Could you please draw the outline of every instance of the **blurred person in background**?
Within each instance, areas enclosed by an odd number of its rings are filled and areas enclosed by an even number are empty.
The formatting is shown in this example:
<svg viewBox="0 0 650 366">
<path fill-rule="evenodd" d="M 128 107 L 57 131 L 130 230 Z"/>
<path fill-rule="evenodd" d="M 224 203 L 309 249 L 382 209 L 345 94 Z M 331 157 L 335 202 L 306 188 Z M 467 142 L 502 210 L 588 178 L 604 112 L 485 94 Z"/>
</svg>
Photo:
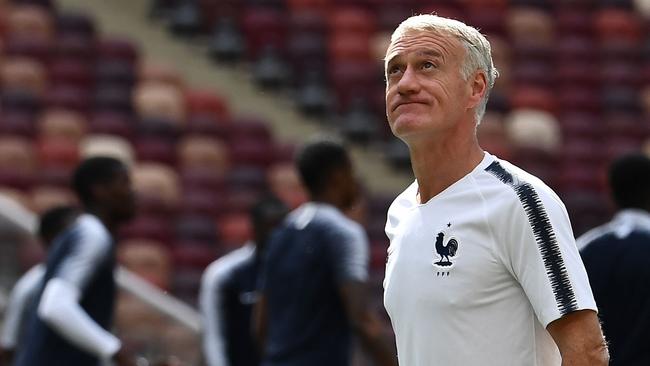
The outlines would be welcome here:
<svg viewBox="0 0 650 366">
<path fill-rule="evenodd" d="M 135 213 L 135 197 L 131 184 L 128 168 L 117 159 L 105 157 L 95 157 L 84 160 L 74 171 L 72 182 L 73 188 L 83 206 L 84 212 L 66 232 L 55 240 L 47 257 L 45 274 L 42 287 L 29 311 L 27 328 L 24 336 L 28 341 L 21 346 L 16 357 L 16 366 L 95 366 L 112 359 L 119 365 L 134 365 L 133 360 L 117 338 L 110 333 L 113 317 L 116 289 L 113 271 L 116 265 L 114 235 L 120 226 L 132 218 Z"/>
<path fill-rule="evenodd" d="M 268 366 L 345 366 L 351 363 L 352 332 L 356 334 L 364 347 L 380 366 L 396 365 L 396 356 L 390 344 L 383 338 L 382 325 L 376 313 L 370 309 L 366 292 L 368 273 L 369 250 L 366 236 L 361 226 L 348 218 L 343 213 L 354 204 L 358 196 L 358 186 L 348 154 L 342 144 L 333 140 L 319 139 L 307 143 L 297 155 L 296 162 L 302 180 L 311 200 L 290 213 L 268 242 L 259 283 L 259 299 L 254 310 L 254 325 L 262 356 L 261 365 Z"/>
<path fill-rule="evenodd" d="M 412 16 L 400 24 L 393 34 L 385 59 L 386 87 L 386 113 L 392 133 L 408 145 L 416 181 L 397 197 L 389 209 L 386 231 L 390 241 L 384 286 L 384 302 L 395 332 L 400 364 L 411 366 L 450 365 L 606 365 L 608 357 L 588 279 L 576 247 L 567 213 L 563 204 L 554 192 L 537 178 L 507 162 L 483 151 L 477 140 L 476 129 L 484 113 L 489 93 L 498 74 L 492 62 L 490 44 L 480 32 L 458 21 L 433 15 Z"/>
<path fill-rule="evenodd" d="M 577 240 L 599 310 L 604 332 L 608 339 L 612 366 L 620 366 L 650 365 L 650 349 L 647 345 L 650 335 L 650 266 L 648 260 L 650 256 L 650 158 L 640 154 L 629 154 L 621 157 L 612 163 L 609 170 L 608 179 L 612 197 L 619 210 L 611 221 L 587 232 Z"/>
<path fill-rule="evenodd" d="M 259 358 L 251 332 L 252 309 L 256 301 L 255 290 L 262 255 L 268 239 L 272 231 L 286 216 L 288 209 L 283 202 L 272 196 L 262 199 L 253 206 L 250 213 L 254 234 L 253 241 L 213 262 L 205 271 L 202 280 L 199 301 L 204 327 L 202 341 L 205 361 L 208 366 L 259 366 Z"/>
<path fill-rule="evenodd" d="M 11 292 L 0 337 L 0 365 L 10 365 L 17 348 L 20 347 L 21 336 L 24 332 L 27 312 L 39 289 L 46 271 L 44 264 L 37 264 L 25 273 L 16 283 Z M 47 251 L 53 242 L 63 231 L 69 227 L 79 214 L 79 209 L 72 206 L 58 206 L 48 210 L 41 215 L 37 234 L 43 246 Z"/>
</svg>

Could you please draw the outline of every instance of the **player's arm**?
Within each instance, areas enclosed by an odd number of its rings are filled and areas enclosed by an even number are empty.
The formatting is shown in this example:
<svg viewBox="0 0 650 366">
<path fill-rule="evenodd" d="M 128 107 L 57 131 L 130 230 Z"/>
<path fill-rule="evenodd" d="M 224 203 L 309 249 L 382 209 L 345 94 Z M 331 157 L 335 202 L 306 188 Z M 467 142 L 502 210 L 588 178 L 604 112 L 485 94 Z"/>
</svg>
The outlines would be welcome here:
<svg viewBox="0 0 650 366">
<path fill-rule="evenodd" d="M 225 352 L 225 344 L 223 332 L 224 307 L 223 305 L 224 287 L 223 269 L 218 261 L 209 266 L 203 275 L 199 297 L 199 301 L 200 311 L 203 318 L 203 335 L 202 339 L 204 356 L 208 366 L 229 366 Z"/>
<path fill-rule="evenodd" d="M 253 309 L 252 330 L 254 338 L 258 347 L 259 355 L 263 354 L 266 345 L 267 325 L 267 301 L 265 296 L 261 290 L 258 294 L 258 298 L 256 303 Z"/>
<path fill-rule="evenodd" d="M 350 232 L 330 232 L 325 235 L 331 235 L 329 242 L 329 252 L 327 257 L 335 275 L 335 279 L 338 284 L 338 288 L 347 316 L 355 332 L 359 338 L 364 348 L 368 352 L 378 365 L 385 366 L 397 365 L 396 351 L 392 340 L 384 336 L 382 323 L 377 312 L 371 309 L 368 301 L 367 284 L 369 257 L 369 247 L 366 236 L 362 229 L 360 227 Z"/>
<path fill-rule="evenodd" d="M 609 361 L 609 356 L 607 346 L 601 330 L 597 315 L 593 310 L 580 310 L 566 315 L 550 323 L 547 327 L 547 329 L 555 341 L 561 353 L 563 366 L 573 365 L 578 366 L 593 366 L 608 365 Z"/>
<path fill-rule="evenodd" d="M 367 287 L 365 283 L 352 281 L 340 285 L 339 289 L 346 311 L 349 320 L 363 347 L 380 366 L 390 366 L 397 365 L 393 343 L 391 339 L 384 334 L 382 323 L 377 313 L 371 309 L 368 303 Z"/>
<path fill-rule="evenodd" d="M 25 310 L 28 305 L 29 300 L 34 298 L 44 274 L 44 265 L 38 265 L 29 270 L 16 284 L 11 291 L 0 338 L 0 360 L 8 364 L 12 361 L 14 351 L 18 342 L 18 338 L 20 333 L 20 328 L 24 321 Z"/>
<path fill-rule="evenodd" d="M 121 365 L 132 365 L 133 363 L 122 348 L 121 342 L 108 331 L 104 329 L 91 318 L 80 305 L 83 290 L 110 252 L 110 237 L 94 231 L 92 227 L 88 228 L 81 227 L 79 239 L 70 253 L 62 262 L 54 275 L 45 285 L 37 311 L 38 316 L 54 331 L 74 345 L 103 360 L 114 359 Z"/>
</svg>

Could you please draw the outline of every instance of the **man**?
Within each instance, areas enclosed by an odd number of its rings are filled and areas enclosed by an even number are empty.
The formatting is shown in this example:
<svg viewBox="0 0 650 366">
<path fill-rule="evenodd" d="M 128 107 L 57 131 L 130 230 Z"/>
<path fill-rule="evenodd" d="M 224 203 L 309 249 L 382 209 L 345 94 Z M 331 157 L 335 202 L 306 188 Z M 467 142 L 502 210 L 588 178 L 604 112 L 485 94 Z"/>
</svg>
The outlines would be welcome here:
<svg viewBox="0 0 650 366">
<path fill-rule="evenodd" d="M 69 366 L 95 366 L 112 359 L 120 365 L 134 365 L 133 361 L 122 347 L 120 341 L 110 333 L 115 297 L 115 281 L 113 275 L 115 264 L 115 246 L 112 238 L 117 229 L 135 214 L 135 201 L 128 170 L 125 165 L 116 159 L 104 157 L 93 157 L 82 162 L 75 171 L 73 177 L 73 187 L 85 211 L 68 231 L 54 242 L 47 259 L 43 285 L 30 311 L 26 336 L 27 342 L 19 349 L 16 366 Z"/>
<path fill-rule="evenodd" d="M 0 337 L 0 364 L 11 364 L 14 355 L 24 330 L 29 304 L 33 301 L 45 273 L 45 268 L 44 264 L 38 264 L 25 273 L 16 283 L 11 292 Z M 49 248 L 53 240 L 69 226 L 79 214 L 79 210 L 71 206 L 58 206 L 44 212 L 39 219 L 38 236 L 45 249 Z"/>
<path fill-rule="evenodd" d="M 297 155 L 297 166 L 302 180 L 310 196 L 310 200 L 292 212 L 269 240 L 259 285 L 260 297 L 255 309 L 255 328 L 262 352 L 262 366 L 344 366 L 350 364 L 352 330 L 379 365 L 397 365 L 394 353 L 388 343 L 383 340 L 377 315 L 370 310 L 365 294 L 365 284 L 368 274 L 368 243 L 363 229 L 343 214 L 356 200 L 358 191 L 350 159 L 344 147 L 338 142 L 322 139 L 307 143 Z"/>
<path fill-rule="evenodd" d="M 612 366 L 627 365 L 625 366 L 650 365 L 650 349 L 646 346 L 650 335 L 650 267 L 647 262 L 650 254 L 650 158 L 639 154 L 624 156 L 616 160 L 609 169 L 609 182 L 613 199 L 620 210 L 610 222 L 586 233 L 578 239 L 578 244 L 598 304 L 604 331 L 608 339 Z"/>
<path fill-rule="evenodd" d="M 210 366 L 259 366 L 259 360 L 251 333 L 251 319 L 252 309 L 256 299 L 254 295 L 261 256 L 271 231 L 284 219 L 288 210 L 284 204 L 275 197 L 268 197 L 258 202 L 251 210 L 251 217 L 254 233 L 254 240 L 243 247 L 222 257 L 210 265 L 204 273 L 199 297 L 200 309 L 204 319 L 203 348 L 206 363 Z"/>
<path fill-rule="evenodd" d="M 410 366 L 455 365 L 606 365 L 608 356 L 587 277 L 576 248 L 565 207 L 553 191 L 538 179 L 518 168 L 483 151 L 477 141 L 476 128 L 485 110 L 489 91 L 497 74 L 492 61 L 489 41 L 475 29 L 457 21 L 432 15 L 421 15 L 408 18 L 393 33 L 385 60 L 387 116 L 392 132 L 408 145 L 416 181 L 397 197 L 389 210 L 386 231 L 391 242 L 384 284 L 385 302 L 396 336 L 400 364 Z"/>
</svg>

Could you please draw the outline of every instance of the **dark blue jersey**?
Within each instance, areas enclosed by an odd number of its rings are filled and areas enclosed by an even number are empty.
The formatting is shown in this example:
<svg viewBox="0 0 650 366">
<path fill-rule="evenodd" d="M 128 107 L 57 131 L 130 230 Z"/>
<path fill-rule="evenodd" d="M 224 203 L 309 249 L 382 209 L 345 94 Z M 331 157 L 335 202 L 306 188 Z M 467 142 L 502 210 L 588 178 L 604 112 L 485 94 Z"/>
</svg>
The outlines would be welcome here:
<svg viewBox="0 0 650 366">
<path fill-rule="evenodd" d="M 344 366 L 350 364 L 351 338 L 351 326 L 345 312 L 339 290 L 341 285 L 349 281 L 363 281 L 367 280 L 368 256 L 368 243 L 362 228 L 356 223 L 350 220 L 334 207 L 325 204 L 307 203 L 291 213 L 284 223 L 273 235 L 267 246 L 259 287 L 267 302 L 267 323 L 266 346 L 262 364 L 266 366 Z"/>
<path fill-rule="evenodd" d="M 258 271 L 254 244 L 249 244 L 228 254 L 211 264 L 206 270 L 202 279 L 200 298 L 201 311 L 204 321 L 203 347 L 206 363 L 210 366 L 259 366 L 259 359 L 251 332 L 251 319 L 252 309 L 256 301 L 255 291 Z"/>
<path fill-rule="evenodd" d="M 81 291 L 80 306 L 98 325 L 107 330 L 111 328 L 116 291 L 113 273 L 115 265 L 115 249 L 110 235 L 104 226 L 96 217 L 87 214 L 79 217 L 73 226 L 54 241 L 46 262 L 46 271 L 42 285 L 28 315 L 28 324 L 15 365 L 20 366 L 97 366 L 100 358 L 85 351 L 68 341 L 69 337 L 65 336 L 42 320 L 38 313 L 38 308 L 45 286 L 54 278 L 62 280 Z"/>
<path fill-rule="evenodd" d="M 587 233 L 577 241 L 583 247 L 581 254 L 599 310 L 599 314 L 605 336 L 609 344 L 610 358 L 610 366 L 633 366 L 650 365 L 650 348 L 648 344 L 650 336 L 650 215 L 645 212 L 626 210 L 617 215 L 613 221 Z"/>
</svg>

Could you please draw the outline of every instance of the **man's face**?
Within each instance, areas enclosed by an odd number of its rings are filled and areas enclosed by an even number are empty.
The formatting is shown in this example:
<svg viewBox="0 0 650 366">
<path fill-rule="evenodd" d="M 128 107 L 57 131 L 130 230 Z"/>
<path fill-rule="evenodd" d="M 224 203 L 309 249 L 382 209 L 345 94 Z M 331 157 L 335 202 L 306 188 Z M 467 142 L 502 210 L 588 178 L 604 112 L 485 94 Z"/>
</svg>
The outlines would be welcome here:
<svg viewBox="0 0 650 366">
<path fill-rule="evenodd" d="M 114 177 L 106 186 L 105 195 L 107 202 L 113 215 L 121 221 L 127 221 L 135 216 L 136 210 L 136 197 L 135 192 L 132 186 L 130 175 L 127 169 L 123 168 L 116 171 Z"/>
<path fill-rule="evenodd" d="M 463 78 L 460 71 L 465 58 L 466 51 L 460 42 L 454 36 L 433 34 L 429 32 L 415 32 L 406 34 L 391 44 L 387 51 L 386 75 L 387 79 L 386 94 L 386 113 L 393 134 L 407 142 L 417 137 L 423 137 L 430 134 L 437 134 L 451 127 L 467 113 L 471 88 L 470 83 Z"/>
</svg>

